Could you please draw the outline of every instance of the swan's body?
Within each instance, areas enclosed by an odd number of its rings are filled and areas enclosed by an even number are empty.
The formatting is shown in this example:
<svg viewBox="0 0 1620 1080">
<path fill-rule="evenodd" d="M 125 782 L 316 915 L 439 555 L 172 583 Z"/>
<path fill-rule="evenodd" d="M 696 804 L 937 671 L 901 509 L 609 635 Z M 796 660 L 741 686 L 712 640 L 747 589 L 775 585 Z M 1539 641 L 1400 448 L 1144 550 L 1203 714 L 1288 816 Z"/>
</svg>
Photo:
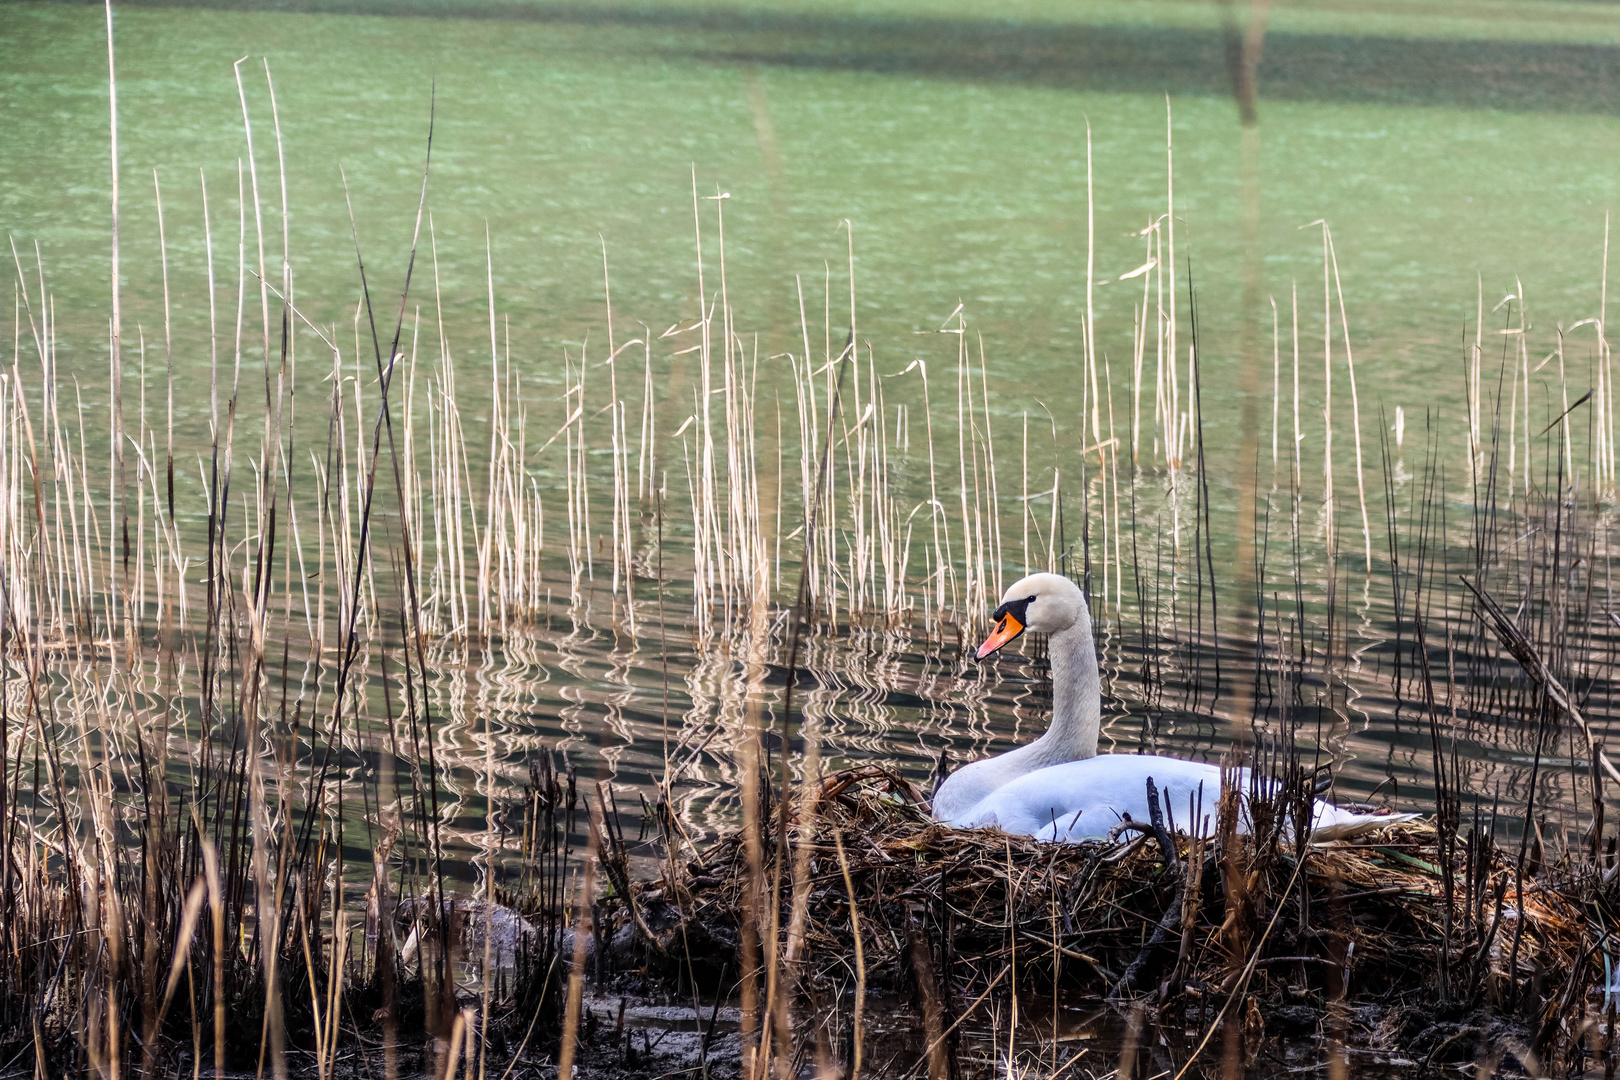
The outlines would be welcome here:
<svg viewBox="0 0 1620 1080">
<path fill-rule="evenodd" d="M 1011 834 L 1032 836 L 1042 841 L 1071 842 L 1105 837 L 1127 815 L 1144 824 L 1150 820 L 1145 784 L 1152 778 L 1160 794 L 1161 806 L 1175 830 L 1189 835 L 1212 836 L 1217 824 L 1223 770 L 1217 765 L 1159 756 L 1104 755 L 1038 769 L 997 789 L 959 818 L 947 820 L 953 827 L 976 828 L 994 827 Z M 1318 841 L 1351 837 L 1415 815 L 1353 813 L 1317 799 L 1312 806 L 1312 838 Z M 1238 770 L 1237 778 L 1248 796 L 1249 770 Z M 1239 810 L 1238 832 L 1248 832 L 1248 814 Z"/>
<path fill-rule="evenodd" d="M 1221 782 L 1220 767 L 1159 756 L 1104 755 L 1042 768 L 1003 785 L 958 817 L 945 819 L 952 827 L 996 829 L 1049 841 L 1103 837 L 1127 815 L 1140 823 L 1149 821 L 1145 782 L 1152 777 L 1160 793 L 1161 805 L 1179 831 L 1208 833 L 1216 814 Z"/>
<path fill-rule="evenodd" d="M 1161 792 L 1161 804 L 1179 831 L 1209 836 L 1216 820 L 1221 786 L 1221 767 L 1160 756 L 1096 755 L 1100 721 L 1100 679 L 1084 596 L 1070 580 L 1053 574 L 1035 574 L 1010 586 L 997 613 L 998 627 L 977 653 L 982 659 L 1029 628 L 1048 634 L 1053 686 L 1053 722 L 1045 735 L 1024 747 L 965 766 L 947 778 L 934 794 L 934 817 L 956 828 L 996 827 L 1005 832 L 1049 841 L 1070 842 L 1104 836 L 1127 815 L 1142 823 L 1149 819 L 1146 788 L 1149 777 Z M 1351 836 L 1417 816 L 1357 813 L 1317 800 L 1312 812 L 1312 835 L 1317 841 Z M 1239 771 L 1244 787 L 1248 787 L 1247 771 Z"/>
</svg>

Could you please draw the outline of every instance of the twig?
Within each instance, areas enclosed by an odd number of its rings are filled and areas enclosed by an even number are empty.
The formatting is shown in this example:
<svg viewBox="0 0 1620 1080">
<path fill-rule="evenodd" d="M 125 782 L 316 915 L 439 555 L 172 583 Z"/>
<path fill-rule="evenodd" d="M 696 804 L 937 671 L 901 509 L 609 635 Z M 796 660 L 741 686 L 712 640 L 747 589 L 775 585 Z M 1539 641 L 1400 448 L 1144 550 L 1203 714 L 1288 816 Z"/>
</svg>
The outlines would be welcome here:
<svg viewBox="0 0 1620 1080">
<path fill-rule="evenodd" d="M 1174 927 L 1178 927 L 1182 919 L 1182 905 L 1185 889 L 1185 876 L 1178 873 L 1176 886 L 1170 900 L 1148 940 L 1108 994 L 1108 1000 L 1119 1000 L 1134 989 L 1137 981 L 1154 954 L 1168 939 Z M 1165 857 L 1167 870 L 1175 874 L 1181 867 L 1173 840 L 1166 829 L 1158 791 L 1151 777 L 1145 782 L 1152 832 Z"/>
</svg>

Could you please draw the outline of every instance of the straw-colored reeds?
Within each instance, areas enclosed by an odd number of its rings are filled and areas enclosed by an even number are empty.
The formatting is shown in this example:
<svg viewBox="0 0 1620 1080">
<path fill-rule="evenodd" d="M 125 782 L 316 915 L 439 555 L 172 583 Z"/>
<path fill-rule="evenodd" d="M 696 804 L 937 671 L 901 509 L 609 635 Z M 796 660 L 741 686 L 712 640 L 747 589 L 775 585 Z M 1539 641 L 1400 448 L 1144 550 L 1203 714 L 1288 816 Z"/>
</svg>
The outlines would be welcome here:
<svg viewBox="0 0 1620 1080">
<path fill-rule="evenodd" d="M 1008 582 L 1034 568 L 1072 572 L 1088 587 L 1111 682 L 1150 744 L 1169 710 L 1229 701 L 1234 679 L 1252 680 L 1257 728 L 1295 732 L 1307 710 L 1335 730 L 1348 723 L 1354 677 L 1423 704 L 1442 814 L 1429 856 L 1442 884 L 1399 882 L 1448 933 L 1482 931 L 1477 902 L 1507 879 L 1494 830 L 1459 840 L 1455 743 L 1493 716 L 1534 766 L 1518 821 L 1547 814 L 1534 779 L 1571 727 L 1547 687 L 1607 687 L 1606 589 L 1616 462 L 1604 268 L 1595 321 L 1597 352 L 1588 396 L 1560 332 L 1539 380 L 1519 283 L 1500 335 L 1486 331 L 1482 284 L 1465 361 L 1465 462 L 1474 520 L 1449 522 L 1440 420 L 1410 414 L 1423 470 L 1408 474 L 1380 435 L 1386 513 L 1376 549 L 1347 303 L 1325 223 L 1320 327 L 1291 294 L 1291 385 L 1274 307 L 1272 458 L 1291 521 L 1265 524 L 1255 576 L 1254 670 L 1221 668 L 1219 536 L 1204 410 L 1211 407 L 1189 291 L 1178 285 L 1173 131 L 1167 111 L 1165 208 L 1119 254 L 1100 246 L 1088 146 L 1086 300 L 1074 373 L 1079 412 L 1035 422 L 992 373 L 1000 347 L 959 304 L 905 358 L 858 327 L 857 228 L 799 299 L 788 352 L 767 356 L 727 281 L 725 192 L 692 193 L 693 290 L 683 309 L 641 323 L 614 309 L 610 242 L 602 241 L 602 332 L 547 357 L 513 337 L 496 283 L 498 243 L 486 232 L 480 319 L 461 327 L 446 313 L 426 171 L 400 306 L 379 304 L 356 227 L 356 297 L 301 298 L 275 83 L 236 65 L 243 143 L 233 207 L 200 178 L 201 220 L 163 212 L 174 185 L 154 174 L 163 359 L 147 364 L 146 331 L 122 304 L 116 215 L 107 374 L 63 373 L 45 253 L 15 238 L 12 352 L 0 378 L 0 915 L 0 1039 L 50 1072 L 215 1071 L 340 1073 L 350 1051 L 378 1046 L 385 1075 L 485 1062 L 496 1034 L 579 1057 L 587 953 L 596 958 L 598 882 L 629 904 L 630 870 L 610 777 L 585 802 L 544 756 L 514 762 L 493 715 L 518 715 L 534 687 L 511 672 L 607 656 L 609 673 L 590 723 L 618 737 L 636 706 L 662 713 L 660 808 L 668 890 L 702 891 L 677 863 L 702 826 L 745 824 L 740 894 L 728 897 L 750 1060 L 789 1062 L 846 922 L 861 988 L 907 965 L 940 978 L 925 1058 L 935 1062 L 965 988 L 989 995 L 991 966 L 958 983 L 919 928 L 881 907 L 867 830 L 935 865 L 957 844 L 918 815 L 824 789 L 821 764 L 847 753 L 838 726 L 896 688 L 982 720 L 999 675 L 961 663 Z M 938 905 L 1091 855 L 975 837 L 978 878 L 901 899 Z M 1338 560 L 1333 380 L 1348 384 L 1363 560 Z M 1564 857 L 1587 905 L 1611 903 L 1615 877 L 1594 773 L 1592 844 Z M 1357 639 L 1389 665 L 1362 664 L 1342 595 L 1354 571 L 1361 597 L 1388 586 L 1394 644 Z M 1516 615 L 1538 667 L 1510 659 L 1457 572 Z M 207 432 L 177 428 L 174 387 L 207 359 Z M 1110 326 L 1096 275 L 1116 254 L 1130 270 L 1131 326 Z M 1518 963 L 1587 932 L 1570 922 L 1512 946 L 1500 986 L 1519 988 Z M 1512 862 L 1517 910 L 1561 842 L 1536 836 Z M 1051 945 L 1047 960 L 1081 973 L 1126 967 L 1080 946 Z M 1227 974 L 1276 959 L 1221 928 Z M 698 770 L 743 803 L 695 805 L 681 784 Z M 207 332 L 174 319 L 183 298 L 207 298 Z M 172 260 L 182 231 L 201 237 L 202 266 Z M 657 642 L 658 694 L 631 677 Z M 1186 908 L 1179 941 L 1212 932 L 1205 913 Z M 1299 466 L 1309 438 L 1323 442 L 1320 483 Z M 479 875 L 478 896 L 455 896 L 458 859 Z M 1025 973 L 1039 970 L 1042 944 L 1013 938 Z M 816 674 L 789 707 L 780 672 Z M 1191 952 L 1176 963 L 1196 983 L 1214 960 Z M 277 162 L 253 140 L 267 106 Z M 1322 381 L 1299 359 L 1319 331 Z M 1298 526 L 1309 501 L 1323 507 L 1316 539 Z M 499 960 L 494 926 L 507 917 L 515 947 Z M 1142 852 L 1123 864 L 1141 885 L 1153 869 Z M 1052 914 L 1052 888 L 1014 898 Z M 1137 900 L 1153 908 L 1170 879 L 1158 875 Z M 1374 872 L 1330 853 L 1341 879 Z M 1484 341 L 1510 342 L 1494 374 Z M 1129 363 L 1110 363 L 1107 341 L 1129 345 Z M 671 673 L 672 640 L 696 659 Z M 456 990 L 475 971 L 476 1005 Z M 671 680 L 690 711 L 671 713 Z"/>
</svg>

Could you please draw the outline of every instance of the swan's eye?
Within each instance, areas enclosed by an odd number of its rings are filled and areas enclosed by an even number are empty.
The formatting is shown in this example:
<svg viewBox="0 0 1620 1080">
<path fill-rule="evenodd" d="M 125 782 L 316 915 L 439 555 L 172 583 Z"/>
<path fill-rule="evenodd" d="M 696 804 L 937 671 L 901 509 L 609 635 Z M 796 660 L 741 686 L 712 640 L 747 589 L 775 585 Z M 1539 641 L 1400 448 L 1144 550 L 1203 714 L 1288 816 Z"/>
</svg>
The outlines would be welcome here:
<svg viewBox="0 0 1620 1080">
<path fill-rule="evenodd" d="M 1025 604 L 1033 602 L 1037 599 L 1037 595 L 1031 595 L 1025 599 Z"/>
</svg>

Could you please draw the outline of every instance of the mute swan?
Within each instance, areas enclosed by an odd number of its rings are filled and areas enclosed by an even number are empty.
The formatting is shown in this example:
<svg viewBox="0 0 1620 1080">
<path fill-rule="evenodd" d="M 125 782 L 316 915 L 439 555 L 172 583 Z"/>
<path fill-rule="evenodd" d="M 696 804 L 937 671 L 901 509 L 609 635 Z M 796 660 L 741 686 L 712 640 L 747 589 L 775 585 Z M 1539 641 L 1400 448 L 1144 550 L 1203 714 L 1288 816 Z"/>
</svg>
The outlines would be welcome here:
<svg viewBox="0 0 1620 1080">
<path fill-rule="evenodd" d="M 1221 766 L 1160 756 L 1096 755 L 1100 723 L 1100 679 L 1090 620 L 1083 592 L 1065 576 L 1037 572 L 1011 585 L 994 613 L 996 627 L 976 653 L 978 660 L 988 657 L 1028 629 L 1048 635 L 1053 695 L 1053 719 L 1045 735 L 1026 746 L 966 765 L 948 777 L 934 794 L 933 813 L 938 820 L 958 828 L 998 827 L 1003 831 L 1049 841 L 1074 841 L 1105 836 L 1128 813 L 1135 821 L 1149 820 L 1145 783 L 1151 777 L 1161 792 L 1167 810 L 1185 830 L 1208 834 L 1213 827 L 1221 790 Z M 1354 813 L 1317 800 L 1312 814 L 1313 839 L 1321 840 L 1351 836 L 1418 815 Z M 1247 769 L 1238 773 L 1247 788 Z"/>
</svg>

